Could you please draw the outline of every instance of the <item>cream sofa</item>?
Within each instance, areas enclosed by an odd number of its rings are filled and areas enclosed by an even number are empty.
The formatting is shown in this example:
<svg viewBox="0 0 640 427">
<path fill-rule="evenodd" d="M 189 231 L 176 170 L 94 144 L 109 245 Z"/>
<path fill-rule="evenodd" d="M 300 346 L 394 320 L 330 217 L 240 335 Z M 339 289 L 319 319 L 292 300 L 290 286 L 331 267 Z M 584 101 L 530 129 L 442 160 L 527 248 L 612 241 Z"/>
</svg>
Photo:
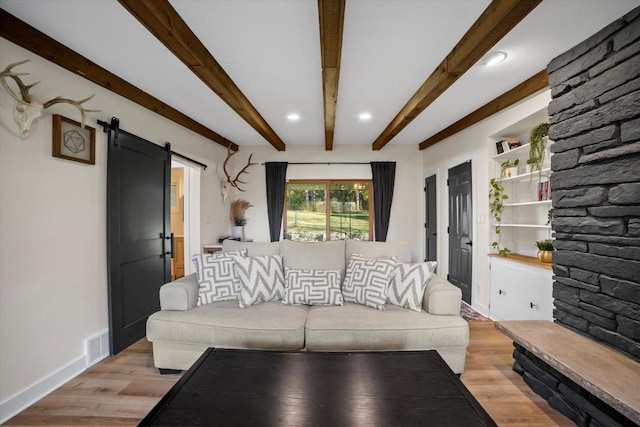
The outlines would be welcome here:
<svg viewBox="0 0 640 427">
<path fill-rule="evenodd" d="M 239 308 L 238 301 L 226 301 L 197 306 L 199 286 L 193 274 L 160 287 L 161 310 L 151 315 L 147 322 L 147 339 L 152 342 L 155 367 L 162 369 L 187 370 L 208 347 L 276 350 L 287 351 L 372 351 L 395 350 L 437 350 L 455 373 L 463 373 L 469 336 L 468 324 L 460 315 L 461 293 L 459 289 L 437 275 L 432 275 L 425 292 L 422 313 L 388 304 L 383 311 L 352 303 L 336 306 L 285 305 L 276 301 L 260 303 L 247 308 Z M 368 256 L 396 256 L 400 262 L 411 262 L 410 248 L 407 242 L 365 242 L 349 240 L 306 243 L 287 241 L 269 243 L 239 242 L 227 240 L 223 245 L 223 253 L 247 248 L 248 256 L 282 254 L 284 267 L 296 269 L 341 269 L 344 273 L 351 253 L 357 253 Z"/>
</svg>

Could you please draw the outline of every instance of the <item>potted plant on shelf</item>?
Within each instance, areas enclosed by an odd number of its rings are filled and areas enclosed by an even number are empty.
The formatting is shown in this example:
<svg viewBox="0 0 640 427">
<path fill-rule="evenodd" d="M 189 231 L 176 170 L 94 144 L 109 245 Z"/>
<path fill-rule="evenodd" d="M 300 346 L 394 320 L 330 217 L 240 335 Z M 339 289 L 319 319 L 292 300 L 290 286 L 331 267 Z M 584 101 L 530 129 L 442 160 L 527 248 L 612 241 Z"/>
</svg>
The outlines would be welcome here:
<svg viewBox="0 0 640 427">
<path fill-rule="evenodd" d="M 530 135 L 530 144 L 529 159 L 527 160 L 528 172 L 542 171 L 542 165 L 544 161 L 550 125 L 549 123 L 541 123 L 531 130 Z"/>
<path fill-rule="evenodd" d="M 512 160 L 508 159 L 500 164 L 501 172 L 499 178 L 491 178 L 490 183 L 489 197 L 490 205 L 490 213 L 492 214 L 494 221 L 495 240 L 491 243 L 491 247 L 497 250 L 499 255 L 506 257 L 510 251 L 507 247 L 500 247 L 502 214 L 504 210 L 504 201 L 508 199 L 509 197 L 506 193 L 501 181 L 506 177 L 509 169 L 516 168 L 516 170 L 519 163 L 519 159 Z"/>
<path fill-rule="evenodd" d="M 537 255 L 538 259 L 542 262 L 548 263 L 552 262 L 552 256 L 554 248 L 553 247 L 553 241 L 550 239 L 546 239 L 544 240 L 536 241 L 536 245 L 539 250 Z"/>
<path fill-rule="evenodd" d="M 230 209 L 230 213 L 231 219 L 234 225 L 234 237 L 244 240 L 244 227 L 246 223 L 245 213 L 247 209 L 254 206 L 247 201 L 242 199 L 235 199 L 231 204 Z"/>
</svg>

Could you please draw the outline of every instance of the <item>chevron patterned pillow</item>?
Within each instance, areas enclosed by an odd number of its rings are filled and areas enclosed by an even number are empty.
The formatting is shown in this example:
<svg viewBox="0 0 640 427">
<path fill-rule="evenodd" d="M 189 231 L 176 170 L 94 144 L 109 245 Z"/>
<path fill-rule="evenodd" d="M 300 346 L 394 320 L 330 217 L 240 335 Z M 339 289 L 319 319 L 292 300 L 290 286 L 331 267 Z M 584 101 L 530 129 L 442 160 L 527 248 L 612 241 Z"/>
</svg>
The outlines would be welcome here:
<svg viewBox="0 0 640 427">
<path fill-rule="evenodd" d="M 385 305 L 387 298 L 387 288 L 394 270 L 397 264 L 396 257 L 371 258 L 363 256 L 359 254 L 352 254 L 350 258 L 342 288 L 343 296 L 345 302 L 352 302 L 381 310 L 385 310 Z"/>
<path fill-rule="evenodd" d="M 209 254 L 197 254 L 192 257 L 196 270 L 199 287 L 199 292 L 197 305 L 202 305 L 214 302 L 233 300 L 238 299 L 240 284 L 234 270 L 234 261 L 233 256 L 246 256 L 246 248 L 236 252 Z"/>
<path fill-rule="evenodd" d="M 398 264 L 393 275 L 387 292 L 388 302 L 392 304 L 420 312 L 425 290 L 432 273 L 436 267 L 436 262 L 425 262 L 416 264 L 402 263 Z"/>
<path fill-rule="evenodd" d="M 298 304 L 315 305 L 343 305 L 343 297 L 340 289 L 342 270 L 338 269 L 334 270 L 315 270 L 305 269 L 297 270 L 285 268 L 286 289 L 284 298 L 282 302 L 288 305 Z"/>
<path fill-rule="evenodd" d="M 257 303 L 283 299 L 285 292 L 282 255 L 268 255 L 266 256 L 260 256 L 248 257 L 234 256 L 235 266 L 235 270 L 240 282 L 239 303 L 240 308 L 245 308 Z"/>
</svg>

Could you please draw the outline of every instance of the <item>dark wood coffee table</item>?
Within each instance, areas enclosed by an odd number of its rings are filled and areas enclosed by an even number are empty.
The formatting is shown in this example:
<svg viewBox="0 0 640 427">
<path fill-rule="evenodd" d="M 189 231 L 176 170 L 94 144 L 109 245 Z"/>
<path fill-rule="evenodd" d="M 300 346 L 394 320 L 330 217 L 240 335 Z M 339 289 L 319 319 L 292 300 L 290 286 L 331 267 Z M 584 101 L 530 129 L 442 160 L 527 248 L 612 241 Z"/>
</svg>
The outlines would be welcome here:
<svg viewBox="0 0 640 427">
<path fill-rule="evenodd" d="M 214 426 L 489 426 L 496 426 L 494 422 L 435 351 L 329 353 L 301 352 L 289 353 L 248 350 L 208 349 L 139 425 Z"/>
</svg>

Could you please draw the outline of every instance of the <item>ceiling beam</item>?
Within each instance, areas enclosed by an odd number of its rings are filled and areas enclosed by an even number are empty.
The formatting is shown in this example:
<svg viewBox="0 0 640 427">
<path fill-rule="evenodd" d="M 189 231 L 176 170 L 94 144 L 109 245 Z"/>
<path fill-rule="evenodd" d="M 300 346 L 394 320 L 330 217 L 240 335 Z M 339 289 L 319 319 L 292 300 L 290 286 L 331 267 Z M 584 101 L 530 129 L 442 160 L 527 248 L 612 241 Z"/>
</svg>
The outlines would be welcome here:
<svg viewBox="0 0 640 427">
<path fill-rule="evenodd" d="M 250 102 L 203 44 L 167 0 L 118 0 L 125 8 L 214 92 L 275 148 L 280 151 L 285 151 L 285 144 Z"/>
<path fill-rule="evenodd" d="M 409 124 L 479 60 L 500 40 L 538 5 L 543 0 L 493 0 L 476 21 L 457 44 L 415 93 L 390 123 L 372 144 L 372 150 L 380 150 Z"/>
<path fill-rule="evenodd" d="M 546 70 L 542 70 L 530 78 L 471 113 L 450 126 L 424 141 L 420 143 L 419 148 L 423 150 L 465 129 L 504 109 L 529 96 L 547 87 L 548 87 L 548 74 Z"/>
<path fill-rule="evenodd" d="M 333 143 L 339 80 L 343 29 L 344 22 L 345 0 L 318 0 L 322 69 L 324 108 L 325 136 L 325 148 L 328 152 L 333 149 Z"/>
<path fill-rule="evenodd" d="M 115 93 L 120 95 L 154 112 L 219 144 L 237 151 L 238 145 L 220 135 L 168 105 L 98 65 L 12 15 L 3 9 L 0 9 L 0 36 L 54 63 L 63 68 Z"/>
</svg>

